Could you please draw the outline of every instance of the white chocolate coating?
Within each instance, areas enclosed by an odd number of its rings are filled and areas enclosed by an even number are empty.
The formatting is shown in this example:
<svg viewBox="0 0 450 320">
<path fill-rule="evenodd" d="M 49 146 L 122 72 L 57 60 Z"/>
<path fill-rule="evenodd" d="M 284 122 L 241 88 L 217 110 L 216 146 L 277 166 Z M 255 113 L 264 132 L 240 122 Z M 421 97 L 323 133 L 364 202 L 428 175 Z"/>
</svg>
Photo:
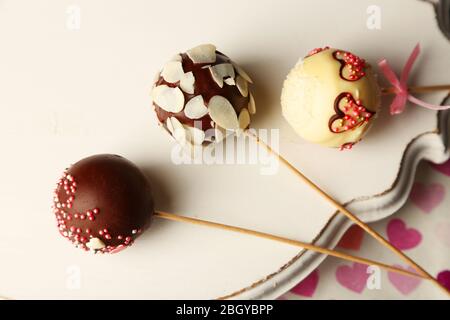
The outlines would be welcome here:
<svg viewBox="0 0 450 320">
<path fill-rule="evenodd" d="M 358 142 L 366 132 L 375 118 L 374 116 L 351 129 L 337 133 L 330 130 L 329 124 L 330 120 L 336 113 L 334 106 L 336 98 L 343 93 L 350 93 L 355 100 L 360 100 L 362 104 L 368 111 L 377 112 L 380 104 L 380 91 L 373 71 L 368 64 L 364 69 L 365 75 L 358 80 L 354 81 L 346 80 L 340 77 L 341 63 L 332 55 L 336 51 L 344 51 L 335 49 L 327 49 L 300 60 L 288 75 L 283 87 L 281 98 L 283 116 L 299 135 L 307 141 L 330 147 L 340 147 Z"/>
</svg>

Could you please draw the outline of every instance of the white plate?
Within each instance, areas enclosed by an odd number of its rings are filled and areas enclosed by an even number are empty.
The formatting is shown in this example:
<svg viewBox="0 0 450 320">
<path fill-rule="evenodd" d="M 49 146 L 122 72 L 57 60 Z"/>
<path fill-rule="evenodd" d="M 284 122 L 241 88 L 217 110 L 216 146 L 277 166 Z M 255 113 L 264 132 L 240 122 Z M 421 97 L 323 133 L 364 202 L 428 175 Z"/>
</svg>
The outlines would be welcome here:
<svg viewBox="0 0 450 320">
<path fill-rule="evenodd" d="M 437 133 L 437 113 L 411 106 L 402 116 L 390 117 L 387 111 L 387 101 L 379 119 L 365 140 L 350 152 L 340 152 L 308 144 L 298 138 L 281 118 L 279 100 L 282 82 L 290 67 L 311 48 L 328 45 L 350 50 L 372 62 L 386 56 L 399 71 L 416 42 L 420 41 L 424 51 L 414 70 L 412 84 L 449 83 L 449 44 L 438 31 L 431 6 L 419 1 L 377 1 L 381 11 L 381 30 L 366 29 L 367 9 L 372 1 L 272 1 L 268 0 L 211 2 L 207 1 L 81 1 L 75 1 L 81 11 L 80 30 L 71 30 L 66 25 L 68 17 L 78 10 L 73 1 L 0 1 L 0 38 L 2 42 L 0 65 L 0 134 L 2 145 L 0 173 L 0 254 L 1 258 L 0 295 L 16 298 L 212 298 L 220 297 L 273 298 L 293 286 L 325 258 L 311 253 L 300 254 L 296 248 L 236 234 L 158 220 L 131 249 L 113 256 L 93 256 L 75 249 L 58 235 L 50 208 L 52 188 L 61 171 L 69 164 L 87 155 L 106 152 L 120 154 L 139 164 L 152 180 L 159 209 L 264 231 L 304 241 L 316 241 L 323 245 L 334 245 L 349 225 L 342 218 L 334 218 L 334 210 L 283 167 L 273 176 L 260 175 L 261 165 L 176 166 L 169 160 L 173 142 L 158 126 L 150 105 L 149 94 L 154 73 L 175 53 L 200 43 L 211 42 L 242 65 L 254 78 L 258 113 L 253 123 L 255 128 L 280 128 L 280 152 L 322 187 L 342 202 L 352 202 L 351 208 L 366 220 L 376 220 L 391 214 L 405 201 L 417 162 L 424 157 L 440 163 L 448 158 L 445 140 L 447 113 L 442 114 L 441 134 Z M 427 101 L 438 103 L 444 98 L 442 94 L 426 96 Z"/>
</svg>

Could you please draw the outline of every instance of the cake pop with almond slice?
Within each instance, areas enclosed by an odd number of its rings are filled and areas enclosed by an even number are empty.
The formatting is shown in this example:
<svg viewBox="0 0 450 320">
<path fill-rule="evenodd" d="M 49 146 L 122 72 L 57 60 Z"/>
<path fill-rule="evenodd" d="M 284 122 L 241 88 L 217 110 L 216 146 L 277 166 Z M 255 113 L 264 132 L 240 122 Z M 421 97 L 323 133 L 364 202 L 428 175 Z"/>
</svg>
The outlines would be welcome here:
<svg viewBox="0 0 450 320">
<path fill-rule="evenodd" d="M 256 112 L 254 99 L 249 89 L 252 80 L 245 71 L 224 54 L 216 50 L 212 43 L 198 46 L 176 56 L 166 63 L 157 76 L 152 91 L 153 105 L 159 122 L 181 145 L 206 145 L 212 142 L 219 142 L 230 133 L 249 128 L 251 115 Z"/>
</svg>

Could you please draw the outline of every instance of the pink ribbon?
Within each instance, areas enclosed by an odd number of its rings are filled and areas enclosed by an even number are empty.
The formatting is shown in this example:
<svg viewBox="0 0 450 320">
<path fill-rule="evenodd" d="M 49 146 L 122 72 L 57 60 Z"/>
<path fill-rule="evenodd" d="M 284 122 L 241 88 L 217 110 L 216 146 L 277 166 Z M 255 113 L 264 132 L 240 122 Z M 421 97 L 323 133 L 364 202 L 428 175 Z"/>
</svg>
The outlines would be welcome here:
<svg viewBox="0 0 450 320">
<path fill-rule="evenodd" d="M 430 104 L 423 101 L 409 94 L 407 85 L 407 81 L 411 70 L 414 63 L 420 52 L 420 46 L 421 45 L 417 44 L 408 59 L 402 71 L 400 79 L 399 80 L 389 64 L 386 59 L 381 60 L 378 64 L 381 70 L 386 78 L 394 87 L 396 96 L 393 101 L 390 107 L 390 111 L 392 115 L 399 114 L 403 112 L 405 108 L 407 100 L 419 106 L 433 110 L 445 110 L 450 108 L 450 106 L 445 106 Z"/>
</svg>

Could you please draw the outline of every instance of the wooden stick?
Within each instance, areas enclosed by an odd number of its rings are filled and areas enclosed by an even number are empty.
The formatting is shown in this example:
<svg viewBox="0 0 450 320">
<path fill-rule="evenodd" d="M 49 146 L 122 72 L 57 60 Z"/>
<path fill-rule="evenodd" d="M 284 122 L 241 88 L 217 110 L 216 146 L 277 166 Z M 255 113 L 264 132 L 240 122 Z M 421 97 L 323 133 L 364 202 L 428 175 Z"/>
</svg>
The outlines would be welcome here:
<svg viewBox="0 0 450 320">
<path fill-rule="evenodd" d="M 437 286 L 443 290 L 446 294 L 450 296 L 450 292 L 433 277 L 413 260 L 407 256 L 400 250 L 395 247 L 387 240 L 352 213 L 336 200 L 320 188 L 289 162 L 274 150 L 267 144 L 260 140 L 258 136 L 247 130 L 246 133 L 256 139 L 256 141 L 270 153 L 277 157 L 280 161 L 298 177 L 306 183 L 310 187 L 331 204 L 340 212 L 347 216 L 347 217 L 364 230 L 379 242 L 397 255 L 404 261 L 413 267 L 422 275 L 431 281 Z"/>
<path fill-rule="evenodd" d="M 450 91 L 450 85 L 434 85 L 432 86 L 414 86 L 408 87 L 408 91 L 411 93 L 428 93 L 438 91 Z M 383 95 L 386 95 L 395 94 L 396 90 L 393 86 L 388 88 L 383 88 L 381 91 Z"/>
<path fill-rule="evenodd" d="M 425 276 L 399 268 L 375 261 L 351 255 L 337 251 L 321 247 L 307 243 L 270 234 L 243 228 L 198 219 L 181 216 L 161 211 L 156 211 L 155 216 L 163 219 L 188 223 L 196 225 L 205 226 L 230 231 L 248 235 L 266 239 L 283 243 L 332 256 L 342 259 L 367 265 L 374 265 L 389 271 L 398 273 L 404 275 L 419 278 L 423 278 L 428 279 Z"/>
</svg>

